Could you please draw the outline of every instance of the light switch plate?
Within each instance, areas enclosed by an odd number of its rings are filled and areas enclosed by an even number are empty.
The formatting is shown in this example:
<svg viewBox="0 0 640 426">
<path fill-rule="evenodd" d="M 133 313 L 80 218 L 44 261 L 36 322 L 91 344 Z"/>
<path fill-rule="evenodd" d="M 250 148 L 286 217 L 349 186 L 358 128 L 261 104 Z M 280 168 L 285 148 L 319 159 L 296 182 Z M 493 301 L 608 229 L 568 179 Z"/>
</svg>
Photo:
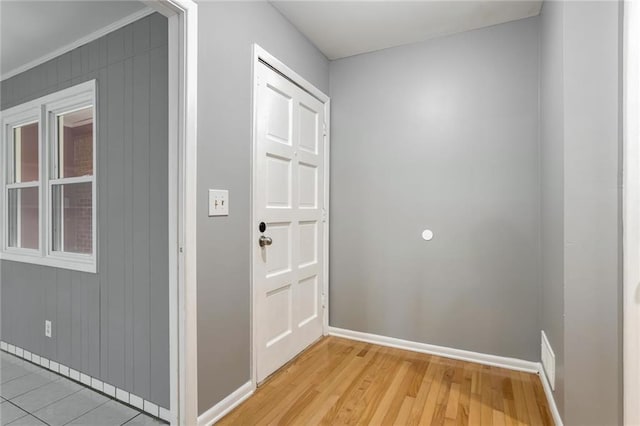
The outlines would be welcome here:
<svg viewBox="0 0 640 426">
<path fill-rule="evenodd" d="M 229 190 L 221 190 L 209 189 L 209 216 L 229 216 Z"/>
</svg>

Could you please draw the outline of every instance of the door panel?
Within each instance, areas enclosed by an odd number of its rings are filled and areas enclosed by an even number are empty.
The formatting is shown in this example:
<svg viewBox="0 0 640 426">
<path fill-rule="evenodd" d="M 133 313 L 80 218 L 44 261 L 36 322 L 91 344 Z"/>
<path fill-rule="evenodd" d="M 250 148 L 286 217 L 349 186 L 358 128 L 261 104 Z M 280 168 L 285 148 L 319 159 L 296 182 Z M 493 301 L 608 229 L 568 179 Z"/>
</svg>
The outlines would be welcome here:
<svg viewBox="0 0 640 426">
<path fill-rule="evenodd" d="M 323 257 L 324 225 L 323 221 L 324 179 L 324 104 L 287 79 L 260 63 L 257 70 L 258 76 L 255 177 L 254 215 L 258 223 L 254 224 L 254 290 L 256 296 L 258 379 L 259 383 L 322 335 L 322 307 Z M 260 248 L 259 239 L 262 235 L 271 238 L 272 244 Z M 263 235 L 257 230 L 260 222 L 267 224 Z"/>
<path fill-rule="evenodd" d="M 298 166 L 299 174 L 299 208 L 307 208 L 316 209 L 318 206 L 318 169 L 316 165 L 306 164 L 301 162 Z"/>
<path fill-rule="evenodd" d="M 290 208 L 292 203 L 292 169 L 291 159 L 276 156 L 272 154 L 267 154 L 266 159 L 266 194 L 267 198 L 266 203 L 266 208 Z"/>
</svg>

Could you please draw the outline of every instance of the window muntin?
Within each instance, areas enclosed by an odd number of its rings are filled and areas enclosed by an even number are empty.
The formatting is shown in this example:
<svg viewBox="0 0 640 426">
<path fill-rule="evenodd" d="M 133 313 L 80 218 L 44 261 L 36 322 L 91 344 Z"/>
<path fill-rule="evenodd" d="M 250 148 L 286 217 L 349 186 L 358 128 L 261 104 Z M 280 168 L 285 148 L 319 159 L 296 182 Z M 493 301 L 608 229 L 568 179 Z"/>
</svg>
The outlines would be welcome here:
<svg viewBox="0 0 640 426">
<path fill-rule="evenodd" d="M 88 272 L 97 272 L 96 249 L 97 245 L 96 206 L 96 140 L 95 81 L 90 81 L 4 111 L 1 116 L 0 165 L 6 165 L 6 172 L 0 173 L 0 258 Z"/>
</svg>

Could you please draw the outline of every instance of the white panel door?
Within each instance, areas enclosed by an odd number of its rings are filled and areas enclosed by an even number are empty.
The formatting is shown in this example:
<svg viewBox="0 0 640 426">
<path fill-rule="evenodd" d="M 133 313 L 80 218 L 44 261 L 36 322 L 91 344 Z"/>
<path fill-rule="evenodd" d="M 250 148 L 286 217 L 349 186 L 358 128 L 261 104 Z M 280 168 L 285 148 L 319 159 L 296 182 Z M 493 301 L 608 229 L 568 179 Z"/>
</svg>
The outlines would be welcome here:
<svg viewBox="0 0 640 426">
<path fill-rule="evenodd" d="M 254 289 L 256 293 L 257 351 L 257 378 L 260 382 L 322 336 L 323 312 L 322 294 L 323 270 L 324 145 L 324 103 L 260 62 L 257 70 L 258 88 L 256 117 L 257 121 L 254 208 L 255 225 L 254 232 Z M 259 231 L 261 221 L 267 226 L 263 233 Z"/>
</svg>

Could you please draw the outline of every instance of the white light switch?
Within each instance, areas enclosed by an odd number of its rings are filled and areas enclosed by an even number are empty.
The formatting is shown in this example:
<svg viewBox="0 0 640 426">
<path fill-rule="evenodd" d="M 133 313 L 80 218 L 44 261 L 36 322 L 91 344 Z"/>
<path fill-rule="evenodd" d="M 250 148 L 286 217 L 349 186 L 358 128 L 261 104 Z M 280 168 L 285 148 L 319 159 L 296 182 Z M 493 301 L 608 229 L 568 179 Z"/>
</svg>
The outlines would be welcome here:
<svg viewBox="0 0 640 426">
<path fill-rule="evenodd" d="M 209 189 L 209 216 L 229 216 L 229 190 L 219 190 Z"/>
</svg>

